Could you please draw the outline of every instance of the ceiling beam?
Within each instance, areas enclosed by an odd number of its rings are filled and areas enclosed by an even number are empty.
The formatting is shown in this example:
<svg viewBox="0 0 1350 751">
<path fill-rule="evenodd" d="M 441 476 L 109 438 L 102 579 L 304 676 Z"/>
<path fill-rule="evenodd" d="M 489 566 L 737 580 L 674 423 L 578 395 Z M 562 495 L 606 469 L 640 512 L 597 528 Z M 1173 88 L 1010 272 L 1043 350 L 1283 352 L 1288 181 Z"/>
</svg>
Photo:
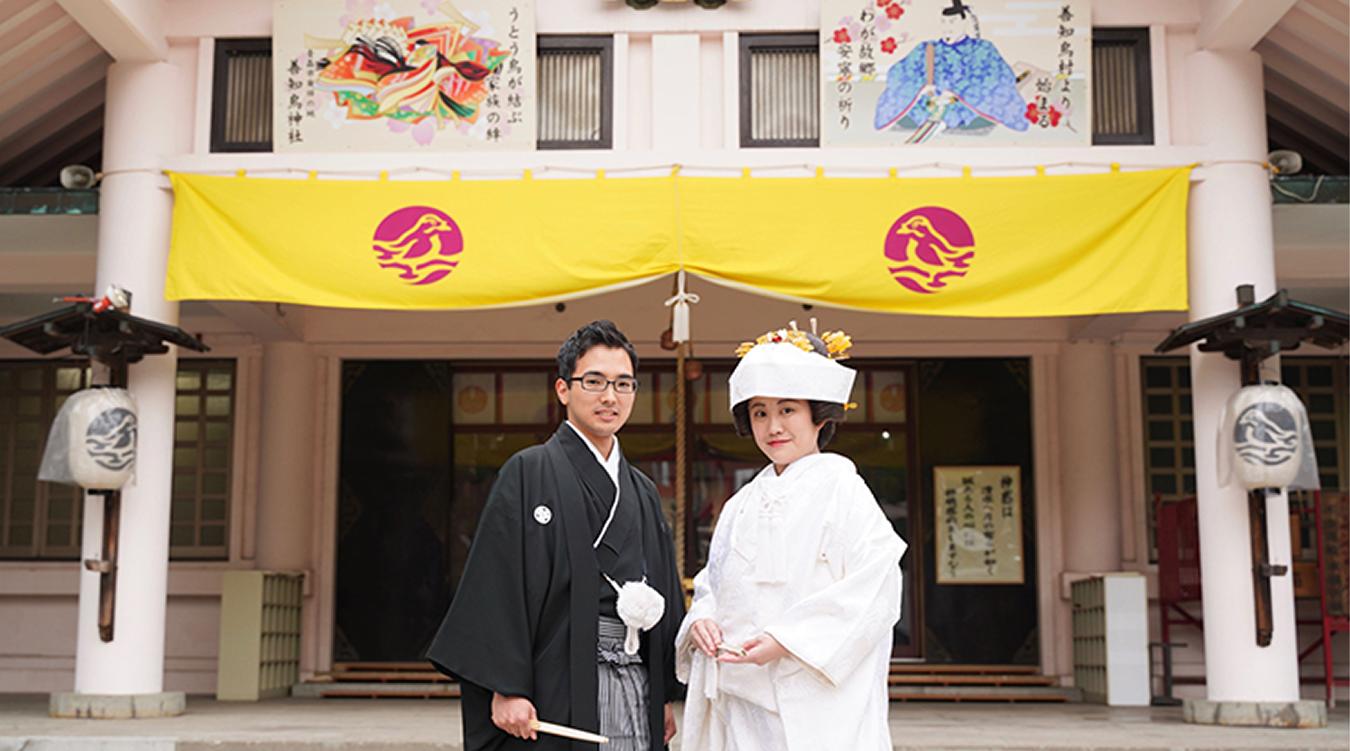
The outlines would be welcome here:
<svg viewBox="0 0 1350 751">
<path fill-rule="evenodd" d="M 1339 82 L 1280 47 L 1262 42 L 1257 49 L 1265 66 L 1274 70 L 1284 77 L 1298 82 L 1304 88 L 1342 110 L 1350 110 L 1350 90 Z"/>
<path fill-rule="evenodd" d="M 33 50 L 52 46 L 47 40 L 53 35 L 68 28 L 77 34 L 84 35 L 78 26 L 56 4 L 35 3 L 20 12 L 13 18 L 0 23 L 0 63 L 6 71 L 24 67 Z M 43 12 L 29 12 L 35 9 Z"/>
<path fill-rule="evenodd" d="M 52 22 L 30 28 L 26 26 L 17 28 L 10 38 L 0 38 L 0 67 L 7 71 L 11 71 L 18 77 L 23 78 L 40 71 L 43 63 L 50 58 L 53 50 L 77 47 L 81 44 L 94 45 L 83 30 L 57 8 L 52 8 L 60 16 Z"/>
<path fill-rule="evenodd" d="M 1343 0 L 1305 0 L 1297 7 L 1300 11 L 1312 16 L 1319 21 L 1336 27 L 1340 33 L 1344 34 L 1350 31 L 1350 4 Z"/>
<path fill-rule="evenodd" d="M 12 178 L 0 175 L 0 181 L 8 181 L 9 184 L 32 187 L 54 187 L 59 185 L 60 172 L 66 166 L 78 164 L 93 167 L 90 163 L 102 152 L 102 128 L 87 133 L 78 141 L 68 142 L 64 148 L 58 146 L 45 154 L 49 155 L 41 163 L 31 162 L 27 165 L 20 164 L 18 169 Z"/>
<path fill-rule="evenodd" d="M 1297 0 L 1210 0 L 1202 5 L 1202 16 L 1197 35 L 1197 44 L 1201 49 L 1218 50 L 1251 50 L 1280 19 L 1293 7 Z"/>
<path fill-rule="evenodd" d="M 1300 38 L 1305 39 L 1327 53 L 1338 55 L 1345 66 L 1347 60 L 1346 51 L 1347 41 L 1350 31 L 1344 23 L 1337 23 L 1304 3 L 1299 3 L 1277 24 L 1276 29 L 1286 31 Z"/>
<path fill-rule="evenodd" d="M 1343 157 L 1328 151 L 1301 132 L 1295 127 L 1275 119 L 1268 119 L 1267 124 L 1268 142 L 1273 145 L 1298 152 L 1303 157 L 1303 175 L 1344 175 L 1347 171 L 1347 164 Z"/>
<path fill-rule="evenodd" d="M 1281 99 L 1267 89 L 1266 96 L 1268 117 L 1295 130 L 1330 154 L 1338 155 L 1343 159 L 1350 158 L 1350 146 L 1347 142 L 1345 133 L 1339 130 L 1329 128 L 1312 118 L 1294 105 Z"/>
<path fill-rule="evenodd" d="M 0 165 L 13 161 L 21 155 L 55 132 L 64 130 L 77 120 L 102 107 L 107 95 L 107 86 L 92 86 L 89 96 L 66 100 L 64 104 L 31 123 L 25 128 L 0 141 Z"/>
<path fill-rule="evenodd" d="M 57 145 L 77 134 L 80 140 L 92 131 L 103 128 L 103 96 L 80 102 L 70 110 L 55 113 L 13 139 L 0 144 L 0 175 L 13 172 L 17 165 L 29 162 L 35 156 L 45 155 L 52 146 Z"/>
<path fill-rule="evenodd" d="M 40 64 L 32 66 L 32 72 L 24 76 L 6 79 L 0 77 L 0 101 L 6 110 L 19 106 L 32 92 L 39 91 L 84 66 L 93 66 L 106 70 L 106 53 L 94 42 L 86 38 L 77 38 L 60 47 L 52 50 L 42 58 Z"/>
<path fill-rule="evenodd" d="M 1280 27 L 1274 28 L 1260 44 L 1259 48 L 1263 49 L 1271 45 L 1278 47 L 1285 52 L 1302 60 L 1306 63 L 1315 67 L 1344 86 L 1350 83 L 1350 59 L 1345 56 L 1344 51 L 1339 54 L 1330 53 L 1308 40 Z"/>
<path fill-rule="evenodd" d="M 1272 69 L 1266 68 L 1264 72 L 1264 84 L 1266 91 L 1298 108 L 1306 114 L 1333 130 L 1343 133 L 1350 132 L 1350 113 L 1337 108 L 1325 100 L 1318 97 L 1301 86 L 1299 82 L 1291 80 Z"/>
<path fill-rule="evenodd" d="M 17 28 L 54 7 L 51 0 L 0 0 L 0 38 L 11 33 Z"/>
<path fill-rule="evenodd" d="M 105 72 L 101 66 L 85 66 L 37 93 L 21 105 L 7 109 L 0 107 L 0 143 L 16 135 L 37 121 L 59 109 L 67 108 L 72 102 L 89 97 L 101 97 L 106 86 L 104 79 Z"/>
<path fill-rule="evenodd" d="M 117 61 L 136 62 L 157 62 L 167 59 L 168 45 L 163 29 L 164 5 L 163 0 L 57 0 L 67 13 Z"/>
</svg>

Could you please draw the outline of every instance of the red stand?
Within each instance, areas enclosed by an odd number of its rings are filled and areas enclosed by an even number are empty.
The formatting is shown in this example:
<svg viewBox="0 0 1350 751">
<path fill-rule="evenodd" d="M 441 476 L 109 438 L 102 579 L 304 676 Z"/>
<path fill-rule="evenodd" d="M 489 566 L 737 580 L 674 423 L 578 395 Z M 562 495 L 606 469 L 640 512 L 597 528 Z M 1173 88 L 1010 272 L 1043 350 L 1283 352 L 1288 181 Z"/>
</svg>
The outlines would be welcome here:
<svg viewBox="0 0 1350 751">
<path fill-rule="evenodd" d="M 1337 678 L 1334 673 L 1333 656 L 1333 636 L 1350 632 L 1350 523 L 1350 501 L 1344 493 L 1329 493 L 1325 495 L 1320 491 L 1314 491 L 1314 502 L 1321 629 L 1321 637 L 1300 655 L 1300 660 L 1320 646 L 1322 651 L 1327 707 L 1335 707 L 1335 686 L 1350 686 L 1350 678 Z"/>
</svg>

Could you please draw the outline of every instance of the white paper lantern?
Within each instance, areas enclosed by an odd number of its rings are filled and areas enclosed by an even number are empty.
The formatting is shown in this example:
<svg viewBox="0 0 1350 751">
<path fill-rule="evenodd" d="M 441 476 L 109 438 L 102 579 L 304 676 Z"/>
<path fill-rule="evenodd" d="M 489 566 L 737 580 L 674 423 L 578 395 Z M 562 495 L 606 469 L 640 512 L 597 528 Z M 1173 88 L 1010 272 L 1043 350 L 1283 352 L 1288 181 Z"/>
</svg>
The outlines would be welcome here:
<svg viewBox="0 0 1350 751">
<path fill-rule="evenodd" d="M 95 388 L 73 393 L 63 405 L 52 426 L 38 479 L 76 485 L 92 490 L 119 490 L 133 476 L 136 454 L 138 425 L 136 403 L 125 389 Z"/>
<path fill-rule="evenodd" d="M 1305 459 L 1308 441 L 1306 412 L 1302 403 L 1293 391 L 1282 385 L 1261 385 L 1242 388 L 1230 398 L 1225 415 L 1224 431 L 1231 442 L 1233 474 L 1238 483 L 1247 489 L 1288 487 L 1295 484 Z"/>
</svg>

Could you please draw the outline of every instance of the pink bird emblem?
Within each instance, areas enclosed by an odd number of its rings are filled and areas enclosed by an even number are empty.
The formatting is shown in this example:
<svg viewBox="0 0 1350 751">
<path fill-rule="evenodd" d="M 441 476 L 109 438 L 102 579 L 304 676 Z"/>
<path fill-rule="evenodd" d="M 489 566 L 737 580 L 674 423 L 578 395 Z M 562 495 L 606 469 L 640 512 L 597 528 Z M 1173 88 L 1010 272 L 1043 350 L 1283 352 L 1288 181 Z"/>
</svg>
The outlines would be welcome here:
<svg viewBox="0 0 1350 751">
<path fill-rule="evenodd" d="M 435 283 L 451 274 L 458 265 L 457 257 L 464 249 L 463 235 L 456 223 L 444 212 L 425 206 L 410 206 L 392 212 L 380 224 L 375 231 L 372 244 L 380 267 L 399 271 L 399 277 L 414 286 L 423 286 Z"/>
</svg>

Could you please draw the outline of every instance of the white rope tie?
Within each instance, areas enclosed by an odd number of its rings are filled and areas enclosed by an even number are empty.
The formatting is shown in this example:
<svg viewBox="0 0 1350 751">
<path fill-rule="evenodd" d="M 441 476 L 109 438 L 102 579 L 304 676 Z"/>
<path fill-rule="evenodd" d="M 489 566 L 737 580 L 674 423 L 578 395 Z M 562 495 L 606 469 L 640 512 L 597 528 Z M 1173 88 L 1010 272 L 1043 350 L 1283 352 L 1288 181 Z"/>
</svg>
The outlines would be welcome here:
<svg viewBox="0 0 1350 751">
<path fill-rule="evenodd" d="M 680 267 L 677 273 L 677 291 L 675 295 L 667 299 L 664 304 L 667 307 L 673 307 L 672 326 L 672 337 L 674 342 L 679 343 L 690 341 L 690 305 L 700 303 L 700 297 L 697 293 L 687 292 L 686 287 L 686 274 L 681 258 Z"/>
</svg>

